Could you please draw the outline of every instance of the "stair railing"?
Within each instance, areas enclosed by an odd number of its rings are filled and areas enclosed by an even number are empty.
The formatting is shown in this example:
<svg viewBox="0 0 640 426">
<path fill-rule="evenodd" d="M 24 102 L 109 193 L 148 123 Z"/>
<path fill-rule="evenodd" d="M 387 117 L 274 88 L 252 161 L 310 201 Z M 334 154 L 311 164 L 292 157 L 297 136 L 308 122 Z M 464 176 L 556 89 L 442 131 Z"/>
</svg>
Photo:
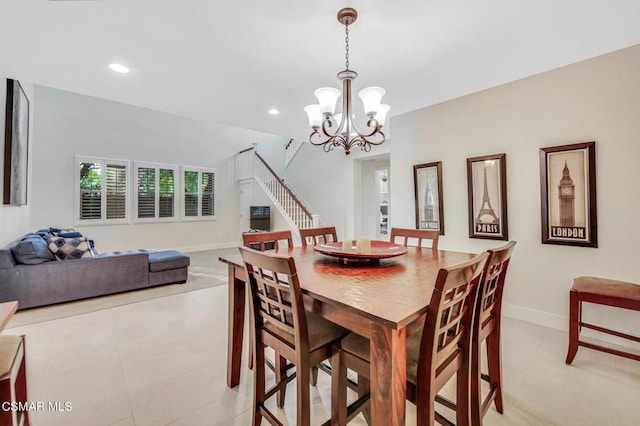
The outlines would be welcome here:
<svg viewBox="0 0 640 426">
<path fill-rule="evenodd" d="M 270 197 L 275 204 L 279 205 L 294 226 L 300 229 L 310 228 L 319 226 L 319 216 L 312 213 L 296 195 L 291 190 L 259 154 L 254 147 L 243 150 L 239 153 L 236 159 L 236 167 L 238 179 L 254 178 L 261 186 Z"/>
</svg>

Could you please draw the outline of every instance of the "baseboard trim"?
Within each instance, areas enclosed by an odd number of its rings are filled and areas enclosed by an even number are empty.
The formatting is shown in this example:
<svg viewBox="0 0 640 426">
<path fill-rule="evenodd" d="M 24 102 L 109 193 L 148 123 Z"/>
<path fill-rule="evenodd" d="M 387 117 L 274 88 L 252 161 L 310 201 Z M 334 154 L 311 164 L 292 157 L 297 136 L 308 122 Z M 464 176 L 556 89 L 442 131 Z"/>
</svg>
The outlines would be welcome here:
<svg viewBox="0 0 640 426">
<path fill-rule="evenodd" d="M 182 247 L 177 249 L 178 250 L 185 253 L 192 252 L 228 248 L 239 247 L 240 244 L 237 242 L 229 242 L 225 243 L 218 243 L 202 245 Z"/>
<path fill-rule="evenodd" d="M 504 303 L 502 309 L 503 316 L 563 331 L 568 333 L 568 326 L 569 322 L 568 317 L 516 305 Z M 582 328 L 584 329 L 580 333 L 581 337 L 586 337 L 621 346 L 637 350 L 640 350 L 640 345 L 628 340 Z M 626 330 L 615 329 L 615 331 L 640 337 L 637 333 Z"/>
</svg>

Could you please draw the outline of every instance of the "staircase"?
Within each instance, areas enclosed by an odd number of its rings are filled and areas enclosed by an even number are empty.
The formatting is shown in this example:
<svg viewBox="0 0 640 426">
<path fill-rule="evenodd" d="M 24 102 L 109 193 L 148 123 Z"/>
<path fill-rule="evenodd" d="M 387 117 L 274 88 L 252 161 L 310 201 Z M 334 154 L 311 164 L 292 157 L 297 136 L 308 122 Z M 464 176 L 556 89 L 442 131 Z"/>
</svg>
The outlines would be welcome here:
<svg viewBox="0 0 640 426">
<path fill-rule="evenodd" d="M 292 228 L 303 229 L 317 227 L 319 226 L 319 215 L 313 214 L 283 181 L 257 152 L 254 147 L 241 151 L 236 158 L 236 168 L 238 176 L 238 180 L 245 179 L 254 179 L 262 188 Z"/>
<path fill-rule="evenodd" d="M 284 166 L 287 167 L 305 141 L 301 140 L 290 139 L 285 148 L 285 162 Z"/>
</svg>

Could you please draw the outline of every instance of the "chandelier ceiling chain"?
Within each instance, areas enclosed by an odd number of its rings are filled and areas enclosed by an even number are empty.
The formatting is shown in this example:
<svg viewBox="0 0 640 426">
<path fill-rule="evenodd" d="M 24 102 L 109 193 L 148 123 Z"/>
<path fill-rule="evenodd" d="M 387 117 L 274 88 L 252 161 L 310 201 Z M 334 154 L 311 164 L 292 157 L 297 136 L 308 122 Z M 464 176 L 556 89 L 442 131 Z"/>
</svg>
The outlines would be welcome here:
<svg viewBox="0 0 640 426">
<path fill-rule="evenodd" d="M 385 136 L 382 130 L 389 106 L 380 103 L 385 91 L 382 87 L 369 87 L 361 90 L 357 95 L 362 99 L 367 119 L 366 124 L 367 132 L 361 133 L 356 128 L 352 111 L 351 90 L 351 82 L 359 75 L 354 71 L 349 69 L 349 27 L 357 18 L 357 11 L 352 8 L 344 8 L 338 12 L 337 18 L 339 22 L 345 25 L 345 59 L 346 69 L 337 74 L 338 79 L 342 81 L 343 89 L 342 94 L 338 89 L 327 87 L 318 89 L 313 93 L 318 99 L 319 104 L 309 105 L 304 109 L 308 116 L 310 125 L 313 131 L 310 136 L 309 140 L 313 145 L 322 146 L 324 151 L 328 152 L 337 147 L 345 149 L 345 154 L 350 154 L 351 148 L 355 146 L 366 152 L 370 151 L 373 145 L 381 145 L 385 140 Z M 342 113 L 335 114 L 337 99 L 343 95 Z"/>
<path fill-rule="evenodd" d="M 348 25 L 345 25 L 345 59 L 346 69 L 349 69 L 349 30 Z"/>
</svg>

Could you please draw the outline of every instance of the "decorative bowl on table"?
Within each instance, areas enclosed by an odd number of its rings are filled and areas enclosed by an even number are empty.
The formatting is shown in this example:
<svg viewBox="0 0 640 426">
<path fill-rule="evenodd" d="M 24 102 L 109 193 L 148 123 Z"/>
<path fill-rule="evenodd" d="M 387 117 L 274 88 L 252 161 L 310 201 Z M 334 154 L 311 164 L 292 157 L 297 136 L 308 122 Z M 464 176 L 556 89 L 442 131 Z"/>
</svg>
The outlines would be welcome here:
<svg viewBox="0 0 640 426">
<path fill-rule="evenodd" d="M 325 255 L 337 258 L 346 263 L 357 262 L 374 263 L 378 263 L 380 259 L 385 259 L 403 255 L 407 253 L 407 248 L 401 245 L 385 241 L 378 241 L 374 240 L 370 241 L 371 246 L 369 250 L 359 251 L 357 241 L 353 240 L 350 244 L 343 244 L 343 242 L 336 242 L 319 244 L 314 247 L 314 250 Z"/>
</svg>

